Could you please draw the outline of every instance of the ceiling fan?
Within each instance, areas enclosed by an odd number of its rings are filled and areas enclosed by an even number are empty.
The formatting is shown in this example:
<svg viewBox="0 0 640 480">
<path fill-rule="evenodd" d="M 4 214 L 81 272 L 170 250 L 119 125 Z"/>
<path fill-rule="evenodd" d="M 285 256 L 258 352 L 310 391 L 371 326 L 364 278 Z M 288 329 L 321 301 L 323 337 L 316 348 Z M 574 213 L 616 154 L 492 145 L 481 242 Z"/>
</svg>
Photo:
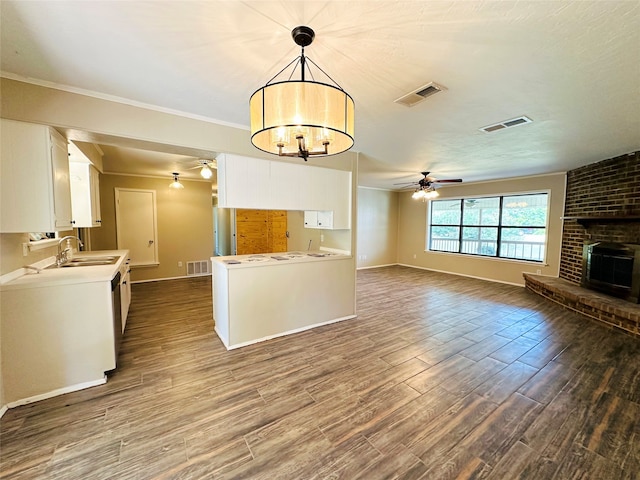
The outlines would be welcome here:
<svg viewBox="0 0 640 480">
<path fill-rule="evenodd" d="M 438 197 L 439 195 L 435 188 L 435 184 L 450 183 L 459 183 L 463 181 L 462 179 L 446 179 L 440 180 L 429 176 L 430 172 L 426 171 L 421 173 L 424 177 L 416 182 L 397 183 L 394 185 L 403 185 L 403 188 L 416 187 L 415 191 L 411 198 L 418 199 L 422 199 L 424 200 Z"/>
</svg>

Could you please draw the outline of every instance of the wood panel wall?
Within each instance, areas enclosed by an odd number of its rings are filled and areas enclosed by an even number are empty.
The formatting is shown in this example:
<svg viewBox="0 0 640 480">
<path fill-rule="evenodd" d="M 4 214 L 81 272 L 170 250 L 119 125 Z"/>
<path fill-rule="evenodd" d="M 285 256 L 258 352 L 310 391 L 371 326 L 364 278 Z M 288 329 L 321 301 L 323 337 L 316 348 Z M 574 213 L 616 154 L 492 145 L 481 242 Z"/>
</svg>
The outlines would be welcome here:
<svg viewBox="0 0 640 480">
<path fill-rule="evenodd" d="M 238 255 L 267 253 L 284 252 L 288 251 L 286 231 L 287 233 L 287 212 L 283 210 L 270 210 L 236 209 L 236 246 Z"/>
</svg>

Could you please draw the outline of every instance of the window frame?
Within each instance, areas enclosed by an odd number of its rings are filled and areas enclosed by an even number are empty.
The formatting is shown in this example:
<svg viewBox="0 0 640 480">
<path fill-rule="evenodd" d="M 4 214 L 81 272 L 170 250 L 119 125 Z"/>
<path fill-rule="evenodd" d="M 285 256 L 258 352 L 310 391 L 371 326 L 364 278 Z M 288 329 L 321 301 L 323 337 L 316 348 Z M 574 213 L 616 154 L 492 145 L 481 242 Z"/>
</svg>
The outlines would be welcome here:
<svg viewBox="0 0 640 480">
<path fill-rule="evenodd" d="M 448 197 L 431 200 L 427 209 L 425 252 L 444 254 L 469 256 L 502 261 L 509 261 L 541 264 L 546 265 L 549 245 L 549 226 L 551 203 L 551 191 L 546 189 L 533 191 L 478 195 L 459 197 Z M 544 226 L 525 226 L 503 225 L 503 209 L 505 197 L 522 196 L 529 195 L 546 195 L 546 217 Z M 545 230 L 544 254 L 541 260 L 519 258 L 500 255 L 503 230 L 511 228 L 523 228 Z M 497 225 L 464 225 L 464 200 L 490 199 L 491 198 L 499 198 L 499 206 L 498 221 Z M 497 229 L 496 248 L 496 254 L 492 255 L 477 253 L 471 253 L 463 252 L 463 231 L 464 227 L 477 228 L 493 228 Z M 451 225 L 445 224 L 432 224 L 432 210 L 434 202 L 445 201 L 456 201 L 460 201 L 460 216 L 459 223 Z M 454 227 L 459 229 L 458 236 L 458 251 L 441 250 L 431 249 L 431 232 L 433 226 L 440 227 Z"/>
</svg>

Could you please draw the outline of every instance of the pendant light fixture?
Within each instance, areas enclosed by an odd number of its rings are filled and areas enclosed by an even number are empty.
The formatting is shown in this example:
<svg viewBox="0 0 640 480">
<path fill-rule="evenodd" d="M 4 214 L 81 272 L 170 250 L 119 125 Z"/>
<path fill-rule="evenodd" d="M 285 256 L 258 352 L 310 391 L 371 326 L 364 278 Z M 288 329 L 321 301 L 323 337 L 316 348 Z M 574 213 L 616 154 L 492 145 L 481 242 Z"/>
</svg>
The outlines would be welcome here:
<svg viewBox="0 0 640 480">
<path fill-rule="evenodd" d="M 331 77 L 309 58 L 305 56 L 305 48 L 311 44 L 315 36 L 314 30 L 306 26 L 298 26 L 291 31 L 294 42 L 301 47 L 301 55 L 291 62 L 250 97 L 251 139 L 254 146 L 263 151 L 280 156 L 299 157 L 307 161 L 308 157 L 334 155 L 348 150 L 354 145 L 354 100 Z M 314 66 L 330 83 L 316 81 L 309 65 Z M 287 81 L 274 81 L 292 65 L 293 67 Z M 291 79 L 299 65 L 300 79 Z"/>
<path fill-rule="evenodd" d="M 173 181 L 170 183 L 169 187 L 175 189 L 183 189 L 184 185 L 179 181 L 179 173 L 175 172 L 172 173 L 173 177 Z"/>
</svg>

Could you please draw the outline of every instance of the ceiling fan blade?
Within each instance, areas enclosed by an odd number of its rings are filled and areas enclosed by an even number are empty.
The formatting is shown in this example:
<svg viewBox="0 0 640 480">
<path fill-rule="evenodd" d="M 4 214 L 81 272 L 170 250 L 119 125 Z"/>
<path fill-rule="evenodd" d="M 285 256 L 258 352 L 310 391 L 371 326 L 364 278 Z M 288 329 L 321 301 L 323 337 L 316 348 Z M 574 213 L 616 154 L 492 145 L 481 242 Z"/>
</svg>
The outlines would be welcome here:
<svg viewBox="0 0 640 480">
<path fill-rule="evenodd" d="M 430 182 L 435 183 L 458 183 L 464 181 L 461 179 L 445 179 L 443 180 L 433 180 Z"/>
<path fill-rule="evenodd" d="M 418 185 L 418 182 L 402 182 L 400 183 L 395 183 L 392 185 Z"/>
</svg>

